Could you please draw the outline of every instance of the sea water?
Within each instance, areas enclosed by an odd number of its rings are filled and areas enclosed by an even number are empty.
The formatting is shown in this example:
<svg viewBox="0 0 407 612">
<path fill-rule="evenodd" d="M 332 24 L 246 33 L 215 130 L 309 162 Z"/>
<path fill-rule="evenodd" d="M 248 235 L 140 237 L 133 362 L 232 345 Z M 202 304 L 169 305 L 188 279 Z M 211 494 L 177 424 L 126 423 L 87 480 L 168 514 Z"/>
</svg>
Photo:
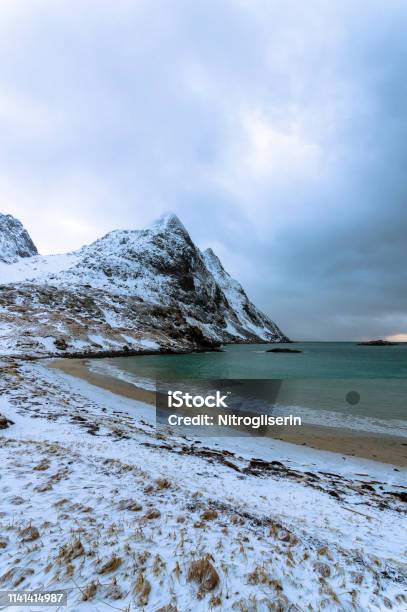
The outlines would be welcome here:
<svg viewBox="0 0 407 612">
<path fill-rule="evenodd" d="M 284 414 L 289 411 L 301 417 L 305 423 L 347 428 L 360 431 L 397 435 L 407 437 L 407 343 L 391 346 L 360 346 L 355 343 L 339 342 L 300 342 L 286 345 L 253 344 L 224 346 L 222 352 L 195 353 L 180 355 L 150 355 L 109 359 L 97 364 L 97 368 L 146 388 L 154 389 L 157 380 L 236 379 L 281 379 L 278 396 L 275 400 L 275 413 Z M 267 348 L 282 347 L 299 349 L 302 353 L 268 353 Z"/>
</svg>

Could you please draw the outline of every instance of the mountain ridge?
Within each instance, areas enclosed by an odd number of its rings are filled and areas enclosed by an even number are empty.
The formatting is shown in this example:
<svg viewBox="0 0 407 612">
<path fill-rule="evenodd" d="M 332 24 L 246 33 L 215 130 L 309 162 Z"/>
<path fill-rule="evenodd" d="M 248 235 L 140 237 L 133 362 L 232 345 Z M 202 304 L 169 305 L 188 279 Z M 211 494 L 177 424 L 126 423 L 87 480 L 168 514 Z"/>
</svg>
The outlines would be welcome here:
<svg viewBox="0 0 407 612">
<path fill-rule="evenodd" d="M 139 230 L 115 230 L 72 253 L 49 256 L 34 255 L 21 257 L 0 264 L 0 311 L 3 322 L 0 326 L 0 354 L 40 356 L 119 353 L 126 354 L 145 351 L 183 351 L 215 348 L 226 342 L 280 342 L 287 339 L 270 318 L 260 312 L 248 298 L 241 285 L 228 274 L 212 250 L 201 252 L 192 240 L 186 228 L 174 213 L 169 213 L 154 222 L 150 228 Z"/>
<path fill-rule="evenodd" d="M 28 233 L 23 226 L 21 222 L 10 214 L 5 215 L 0 212 L 0 262 L 8 263 L 12 263 L 16 261 L 20 258 L 30 257 L 38 254 L 37 249 Z"/>
</svg>

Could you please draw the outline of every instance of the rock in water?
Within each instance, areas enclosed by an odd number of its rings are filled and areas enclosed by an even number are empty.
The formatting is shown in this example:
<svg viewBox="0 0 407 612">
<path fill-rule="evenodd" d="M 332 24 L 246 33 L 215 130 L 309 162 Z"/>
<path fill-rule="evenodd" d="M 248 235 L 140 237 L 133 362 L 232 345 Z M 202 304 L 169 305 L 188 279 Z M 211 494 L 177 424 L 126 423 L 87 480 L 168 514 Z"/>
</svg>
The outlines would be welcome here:
<svg viewBox="0 0 407 612">
<path fill-rule="evenodd" d="M 298 349 L 284 348 L 271 348 L 273 349 L 269 349 L 265 352 L 280 353 L 301 353 L 304 352 Z"/>
<path fill-rule="evenodd" d="M 5 215 L 0 213 L 0 261 L 8 263 L 12 263 L 16 261 L 20 258 L 30 257 L 39 254 L 35 246 L 28 233 L 24 228 L 20 221 L 16 219 L 11 215 Z"/>
</svg>

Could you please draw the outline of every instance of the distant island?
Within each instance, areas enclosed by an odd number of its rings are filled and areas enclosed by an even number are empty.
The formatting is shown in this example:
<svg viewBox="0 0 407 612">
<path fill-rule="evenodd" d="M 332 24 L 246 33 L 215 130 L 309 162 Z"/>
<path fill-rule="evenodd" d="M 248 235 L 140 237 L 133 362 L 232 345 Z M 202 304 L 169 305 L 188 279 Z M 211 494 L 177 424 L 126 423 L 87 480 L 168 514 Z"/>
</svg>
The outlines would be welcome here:
<svg viewBox="0 0 407 612">
<path fill-rule="evenodd" d="M 363 341 L 358 343 L 358 345 L 363 346 L 394 346 L 399 344 L 399 343 L 386 340 L 382 339 L 374 339 L 376 340 Z"/>
</svg>

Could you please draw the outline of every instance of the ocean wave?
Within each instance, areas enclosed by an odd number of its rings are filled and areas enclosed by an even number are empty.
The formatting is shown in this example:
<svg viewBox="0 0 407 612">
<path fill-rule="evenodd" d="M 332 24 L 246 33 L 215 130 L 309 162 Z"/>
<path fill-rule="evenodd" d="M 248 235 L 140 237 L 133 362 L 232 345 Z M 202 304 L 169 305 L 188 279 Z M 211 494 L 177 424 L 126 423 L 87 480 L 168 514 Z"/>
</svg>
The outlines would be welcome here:
<svg viewBox="0 0 407 612">
<path fill-rule="evenodd" d="M 306 407 L 296 405 L 290 406 L 282 406 L 276 405 L 273 411 L 277 414 L 282 415 L 289 413 L 300 417 L 303 423 L 307 424 L 338 428 L 342 428 L 365 432 L 391 435 L 403 437 L 407 437 L 407 421 L 396 419 L 385 419 L 349 414 L 336 411 L 318 410 Z"/>
<path fill-rule="evenodd" d="M 317 425 L 336 428 L 350 429 L 356 431 L 392 435 L 407 438 L 407 421 L 396 419 L 383 419 L 320 409 L 314 409 L 299 405 L 283 406 L 276 404 L 270 411 L 277 416 L 291 414 L 295 416 L 299 416 L 304 424 Z M 88 368 L 95 373 L 108 375 L 148 391 L 156 391 L 155 381 L 123 370 L 105 361 L 91 360 Z M 260 400 L 242 398 L 241 408 L 245 408 L 254 413 L 264 412 L 265 404 Z"/>
<path fill-rule="evenodd" d="M 150 391 L 155 391 L 156 387 L 154 381 L 150 379 L 140 377 L 133 374 L 109 363 L 95 360 L 89 360 L 89 368 L 92 372 L 113 377 L 138 387 Z"/>
</svg>

